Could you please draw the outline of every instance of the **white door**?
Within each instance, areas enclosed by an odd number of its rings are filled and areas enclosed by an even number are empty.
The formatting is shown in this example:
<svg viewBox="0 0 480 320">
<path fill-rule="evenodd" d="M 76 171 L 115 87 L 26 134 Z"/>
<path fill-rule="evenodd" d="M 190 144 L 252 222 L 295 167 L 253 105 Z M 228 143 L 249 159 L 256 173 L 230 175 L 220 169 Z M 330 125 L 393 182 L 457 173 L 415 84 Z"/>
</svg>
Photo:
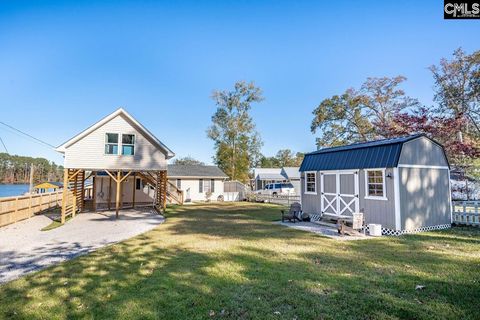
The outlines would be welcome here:
<svg viewBox="0 0 480 320">
<path fill-rule="evenodd" d="M 321 177 L 321 205 L 322 213 L 333 215 L 351 215 L 355 212 L 359 212 L 359 188 L 358 171 L 326 171 L 320 173 Z"/>
</svg>

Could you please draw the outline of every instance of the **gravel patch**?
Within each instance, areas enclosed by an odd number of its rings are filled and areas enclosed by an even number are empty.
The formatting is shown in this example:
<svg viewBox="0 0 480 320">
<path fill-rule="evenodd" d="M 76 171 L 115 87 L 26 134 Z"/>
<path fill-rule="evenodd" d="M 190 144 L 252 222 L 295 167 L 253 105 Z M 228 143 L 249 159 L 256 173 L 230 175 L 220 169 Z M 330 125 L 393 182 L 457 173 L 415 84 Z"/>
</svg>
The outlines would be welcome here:
<svg viewBox="0 0 480 320">
<path fill-rule="evenodd" d="M 370 239 L 375 238 L 367 235 L 352 236 L 346 235 L 342 235 L 338 233 L 337 229 L 327 227 L 310 222 L 298 222 L 294 223 L 290 222 L 283 222 L 279 221 L 278 224 L 288 227 L 300 230 L 314 233 L 318 234 L 337 240 L 361 240 Z"/>
<path fill-rule="evenodd" d="M 29 273 L 92 251 L 107 245 L 127 239 L 152 229 L 164 222 L 164 218 L 156 213 L 136 210 L 121 210 L 119 219 L 115 219 L 115 211 L 96 213 L 82 213 L 70 220 L 63 226 L 47 231 L 39 231 L 52 222 L 48 217 L 38 216 L 4 227 L 0 228 L 0 283 L 7 282 Z"/>
</svg>

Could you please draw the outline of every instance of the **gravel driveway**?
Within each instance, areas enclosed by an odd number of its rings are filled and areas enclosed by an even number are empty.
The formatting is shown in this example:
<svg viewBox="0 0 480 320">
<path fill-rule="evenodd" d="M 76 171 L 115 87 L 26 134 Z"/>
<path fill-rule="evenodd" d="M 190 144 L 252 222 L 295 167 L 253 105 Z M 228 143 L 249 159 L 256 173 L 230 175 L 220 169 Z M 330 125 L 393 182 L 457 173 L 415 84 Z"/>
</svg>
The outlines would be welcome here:
<svg viewBox="0 0 480 320">
<path fill-rule="evenodd" d="M 79 214 L 73 219 L 68 221 L 65 225 L 49 231 L 39 231 L 44 227 L 50 224 L 51 220 L 44 216 L 38 216 L 4 227 L 0 228 L 0 283 L 7 282 L 31 272 L 94 250 L 104 246 L 130 238 L 154 228 L 164 221 L 163 217 L 155 213 L 135 210 L 121 210 L 119 219 L 115 219 L 115 211 L 96 213 L 85 213 Z"/>
</svg>

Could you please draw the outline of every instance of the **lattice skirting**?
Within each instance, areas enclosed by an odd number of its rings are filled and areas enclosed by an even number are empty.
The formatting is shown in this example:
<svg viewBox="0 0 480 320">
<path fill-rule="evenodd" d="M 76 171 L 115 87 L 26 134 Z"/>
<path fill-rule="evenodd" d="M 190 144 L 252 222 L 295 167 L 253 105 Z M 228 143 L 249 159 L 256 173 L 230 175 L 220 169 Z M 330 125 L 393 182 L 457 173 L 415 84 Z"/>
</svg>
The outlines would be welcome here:
<svg viewBox="0 0 480 320">
<path fill-rule="evenodd" d="M 382 235 L 389 236 L 398 236 L 406 234 L 410 234 L 422 232 L 426 232 L 430 231 L 447 229 L 451 228 L 451 224 L 442 224 L 444 225 L 427 226 L 418 228 L 411 230 L 395 230 L 386 228 L 382 228 Z M 365 229 L 368 233 L 369 229 L 368 224 Z"/>
</svg>

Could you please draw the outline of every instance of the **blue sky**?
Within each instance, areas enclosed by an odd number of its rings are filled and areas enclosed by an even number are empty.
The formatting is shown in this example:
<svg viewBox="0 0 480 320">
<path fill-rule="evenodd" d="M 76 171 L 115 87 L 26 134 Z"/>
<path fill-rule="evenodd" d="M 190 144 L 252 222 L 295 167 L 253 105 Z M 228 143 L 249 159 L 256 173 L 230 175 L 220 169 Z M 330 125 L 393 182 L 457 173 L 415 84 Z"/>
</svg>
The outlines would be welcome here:
<svg viewBox="0 0 480 320">
<path fill-rule="evenodd" d="M 0 1 L 0 119 L 54 145 L 58 145 L 122 105 L 179 156 L 190 155 L 208 163 L 212 161 L 213 145 L 205 133 L 215 108 L 210 96 L 213 89 L 229 89 L 236 80 L 253 81 L 264 90 L 265 101 L 254 106 L 252 114 L 264 141 L 263 153 L 270 156 L 283 147 L 297 151 L 311 151 L 315 149 L 315 136 L 310 133 L 311 112 L 322 99 L 344 91 L 348 87 L 358 87 L 367 77 L 404 75 L 409 79 L 404 87 L 409 95 L 428 105 L 432 103 L 432 77 L 427 67 L 452 53 L 459 45 L 469 52 L 479 49 L 480 21 L 443 20 L 443 3 L 436 1 L 323 2 L 319 1 L 174 1 L 46 2 Z M 40 156 L 62 163 L 62 157 L 51 150 L 0 127 L 0 134 L 12 154 Z"/>
</svg>

